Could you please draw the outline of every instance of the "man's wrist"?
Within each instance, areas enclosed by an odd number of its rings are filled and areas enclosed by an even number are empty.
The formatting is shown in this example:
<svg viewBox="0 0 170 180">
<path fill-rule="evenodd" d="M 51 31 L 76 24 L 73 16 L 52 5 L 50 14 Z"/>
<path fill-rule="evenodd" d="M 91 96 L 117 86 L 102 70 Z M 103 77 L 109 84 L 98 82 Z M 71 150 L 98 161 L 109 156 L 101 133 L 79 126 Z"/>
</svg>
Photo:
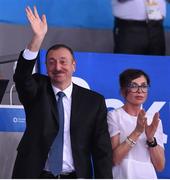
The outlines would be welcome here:
<svg viewBox="0 0 170 180">
<path fill-rule="evenodd" d="M 36 58 L 38 54 L 38 51 L 35 52 L 30 50 L 26 48 L 23 53 L 23 57 L 27 60 L 32 60 Z"/>
<path fill-rule="evenodd" d="M 29 50 L 35 52 L 39 51 L 40 48 L 43 41 L 45 37 L 45 33 L 44 35 L 38 35 L 34 34 L 30 42 L 27 47 L 28 47 Z"/>
</svg>

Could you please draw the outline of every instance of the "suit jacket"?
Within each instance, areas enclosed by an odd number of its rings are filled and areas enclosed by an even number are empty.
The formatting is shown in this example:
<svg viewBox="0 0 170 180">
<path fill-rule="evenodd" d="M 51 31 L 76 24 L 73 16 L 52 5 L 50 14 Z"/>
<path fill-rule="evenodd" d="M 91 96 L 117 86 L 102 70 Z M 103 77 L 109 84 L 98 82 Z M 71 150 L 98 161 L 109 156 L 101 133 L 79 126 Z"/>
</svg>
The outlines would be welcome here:
<svg viewBox="0 0 170 180">
<path fill-rule="evenodd" d="M 28 61 L 23 58 L 21 52 L 14 76 L 14 79 L 19 98 L 24 107 L 26 116 L 26 129 L 17 149 L 18 152 L 13 171 L 13 178 L 38 178 L 44 167 L 52 143 L 58 131 L 58 116 L 56 100 L 49 77 L 41 74 L 32 74 L 32 72 L 36 59 Z M 112 178 L 112 152 L 106 117 L 107 110 L 105 104 L 104 98 L 100 94 L 73 84 L 71 111 L 70 126 L 70 133 L 72 153 L 75 170 L 78 178 L 92 178 L 93 173 L 95 178 Z"/>
</svg>

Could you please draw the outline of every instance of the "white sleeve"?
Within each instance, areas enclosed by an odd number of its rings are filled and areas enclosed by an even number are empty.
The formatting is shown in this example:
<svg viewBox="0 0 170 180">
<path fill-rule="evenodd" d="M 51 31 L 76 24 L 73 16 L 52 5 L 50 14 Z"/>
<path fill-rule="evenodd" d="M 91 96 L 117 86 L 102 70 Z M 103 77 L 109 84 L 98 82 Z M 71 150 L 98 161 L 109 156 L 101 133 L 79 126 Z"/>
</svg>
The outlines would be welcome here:
<svg viewBox="0 0 170 180">
<path fill-rule="evenodd" d="M 37 52 L 30 51 L 29 49 L 25 49 L 23 53 L 23 57 L 27 60 L 32 60 L 36 58 L 38 54 L 38 50 Z"/>
<path fill-rule="evenodd" d="M 118 116 L 117 118 L 116 113 L 117 115 L 116 110 L 112 110 L 108 112 L 107 117 L 108 126 L 110 135 L 110 137 L 112 137 L 118 134 L 119 133 L 120 133 L 119 123 L 118 120 Z"/>
</svg>

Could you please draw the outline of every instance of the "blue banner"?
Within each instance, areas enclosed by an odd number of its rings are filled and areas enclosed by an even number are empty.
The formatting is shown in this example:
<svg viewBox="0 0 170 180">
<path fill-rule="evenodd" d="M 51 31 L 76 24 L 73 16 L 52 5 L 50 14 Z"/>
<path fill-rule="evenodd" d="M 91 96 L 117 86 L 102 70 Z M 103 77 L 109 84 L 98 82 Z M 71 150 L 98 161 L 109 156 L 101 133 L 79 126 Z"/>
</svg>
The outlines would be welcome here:
<svg viewBox="0 0 170 180">
<path fill-rule="evenodd" d="M 26 126 L 25 121 L 25 114 L 24 110 L 22 106 L 6 105 L 0 105 L 0 132 L 22 132 L 24 131 Z"/>
<path fill-rule="evenodd" d="M 28 24 L 25 13 L 25 7 L 29 5 L 31 7 L 36 5 L 40 15 L 46 14 L 49 26 L 52 26 L 68 28 L 75 28 L 77 27 L 82 28 L 113 29 L 113 18 L 112 13 L 111 0 L 70 0 L 72 1 L 66 0 L 43 0 L 45 1 L 39 0 L 0 0 L 0 22 L 15 24 L 24 24 L 22 25 Z M 165 28 L 170 28 L 170 4 L 167 4 L 167 15 L 164 22 Z"/>
<path fill-rule="evenodd" d="M 25 11 L 25 7 L 29 5 L 32 8 L 35 4 L 41 16 L 44 12 L 45 15 L 46 13 L 48 24 L 51 26 L 63 27 L 68 28 L 73 28 L 77 27 L 84 28 L 101 28 L 108 29 L 112 28 L 113 24 L 112 25 L 113 16 L 112 18 L 111 0 L 70 0 L 72 1 L 66 0 L 25 0 L 0 0 L 0 22 L 10 23 L 17 24 L 27 24 L 28 22 L 26 18 Z"/>
</svg>

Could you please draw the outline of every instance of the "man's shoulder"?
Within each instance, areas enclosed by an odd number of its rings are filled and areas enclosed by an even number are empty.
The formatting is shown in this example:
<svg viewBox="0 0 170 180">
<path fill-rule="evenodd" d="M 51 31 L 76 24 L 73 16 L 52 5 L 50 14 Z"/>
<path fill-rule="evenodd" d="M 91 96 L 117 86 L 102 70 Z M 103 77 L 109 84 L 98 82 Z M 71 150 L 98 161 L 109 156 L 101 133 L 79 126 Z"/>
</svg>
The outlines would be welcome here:
<svg viewBox="0 0 170 180">
<path fill-rule="evenodd" d="M 37 83 L 41 83 L 50 82 L 50 80 L 48 76 L 46 75 L 44 75 L 39 73 L 35 73 L 34 72 L 33 77 L 36 81 Z"/>
<path fill-rule="evenodd" d="M 50 78 L 46 75 L 38 73 L 34 73 L 33 76 L 35 79 L 38 79 L 42 80 L 45 79 L 43 80 L 48 79 Z"/>
<path fill-rule="evenodd" d="M 73 84 L 73 89 L 77 91 L 77 92 L 86 96 L 96 97 L 97 99 L 97 97 L 100 98 L 104 98 L 103 95 L 96 91 L 89 89 L 83 87 L 76 84 Z"/>
</svg>

